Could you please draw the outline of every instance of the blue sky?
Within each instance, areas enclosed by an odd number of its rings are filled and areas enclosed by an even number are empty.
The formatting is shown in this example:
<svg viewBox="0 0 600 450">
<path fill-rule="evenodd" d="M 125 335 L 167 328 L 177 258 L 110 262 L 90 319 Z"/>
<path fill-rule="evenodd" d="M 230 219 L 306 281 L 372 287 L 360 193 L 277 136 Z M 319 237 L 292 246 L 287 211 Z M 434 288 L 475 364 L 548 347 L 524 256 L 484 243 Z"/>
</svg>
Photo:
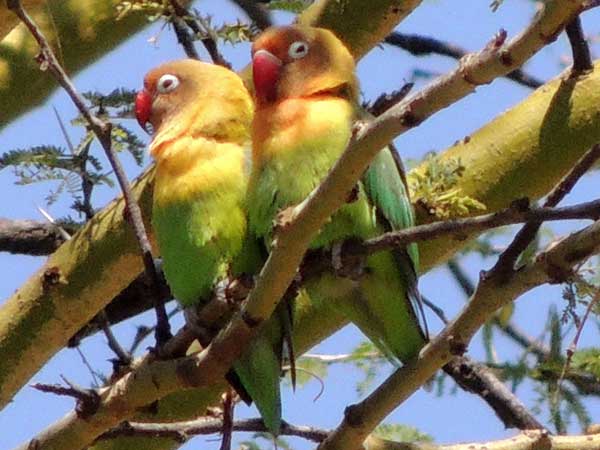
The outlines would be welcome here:
<svg viewBox="0 0 600 450">
<path fill-rule="evenodd" d="M 492 13 L 486 1 L 467 1 L 429 0 L 398 27 L 400 31 L 434 36 L 473 50 L 483 47 L 498 29 L 505 28 L 510 38 L 523 29 L 533 16 L 534 3 L 526 1 L 507 1 L 496 13 Z M 529 95 L 530 90 L 501 78 L 434 116 L 396 141 L 403 158 L 418 159 L 430 150 L 442 150 Z M 437 442 L 452 442 L 495 439 L 511 435 L 479 398 L 459 392 L 455 395 L 440 397 L 421 389 L 388 418 L 389 423 L 409 424 L 433 436 Z M 79 91 L 94 90 L 107 93 L 116 87 L 138 88 L 147 70 L 165 61 L 185 56 L 170 30 L 154 23 L 74 78 Z M 344 365 L 333 366 L 325 380 L 325 391 L 318 401 L 312 401 L 319 389 L 318 382 L 311 382 L 295 393 L 284 386 L 285 419 L 293 423 L 332 428 L 340 422 L 345 405 L 358 399 L 355 386 L 363 374 Z M 457 62 L 446 58 L 430 57 L 417 59 L 396 48 L 378 47 L 360 62 L 358 70 L 365 99 L 372 99 L 382 92 L 398 88 L 411 79 L 414 68 L 441 74 L 455 67 Z M 73 407 L 72 400 L 46 395 L 25 386 L 0 415 L 0 429 L 12 431 L 0 436 L 0 450 L 13 447 L 56 420 Z M 64 145 L 52 108 L 56 108 L 66 121 L 75 116 L 75 109 L 64 93 L 58 91 L 45 103 L 0 132 L 0 151 L 42 144 Z M 0 181 L 4 194 L 0 207 L 1 217 L 42 219 L 35 206 L 45 206 L 45 197 L 52 185 L 16 186 L 13 174 L 0 170 Z M 541 335 L 545 317 L 541 313 L 551 304 L 561 305 L 560 288 L 544 287 L 524 295 L 516 304 L 516 315 L 521 326 L 533 336 Z M 451 316 L 459 311 L 464 302 L 462 294 L 445 268 L 441 267 L 422 277 L 421 288 L 425 295 L 434 300 Z M 61 374 L 82 385 L 90 384 L 90 376 L 75 350 L 60 351 L 31 382 L 57 383 Z M 44 262 L 44 258 L 0 254 L 0 273 L 9 274 L 0 281 L 0 302 L 9 296 Z M 529 72 L 545 81 L 562 72 L 564 62 L 570 55 L 566 39 L 562 35 L 557 42 L 543 49 L 526 67 Z M 351 351 L 362 338 L 355 328 L 349 327 L 317 346 L 316 353 L 345 353 Z M 81 349 L 98 370 L 108 374 L 110 353 L 101 335 L 85 341 Z M 215 23 L 234 20 L 239 12 L 227 2 L 205 0 L 194 3 L 201 12 L 213 14 Z M 598 185 L 598 175 L 584 177 L 565 203 L 592 199 Z M 243 44 L 238 46 L 222 45 L 221 50 L 237 70 L 249 62 L 249 45 Z M 114 328 L 117 335 L 123 342 L 129 342 L 137 324 L 152 322 L 152 316 L 147 314 Z M 493 261 L 470 255 L 464 261 L 464 266 L 474 281 L 481 269 L 489 267 Z M 495 348 L 500 359 L 514 357 L 514 345 L 498 335 Z M 594 10 L 583 17 L 586 32 L 598 36 L 599 12 Z M 70 200 L 67 196 L 46 209 L 57 218 L 67 213 Z M 529 385 L 523 385 L 517 392 L 527 405 L 533 406 L 538 395 Z M 93 204 L 100 207 L 114 197 L 115 190 L 104 188 L 97 191 Z M 599 329 L 587 326 L 580 346 L 597 343 Z M 480 339 L 475 339 L 468 353 L 475 358 L 485 358 Z M 134 177 L 140 172 L 129 156 L 122 156 L 130 177 Z M 198 448 L 205 438 L 199 437 L 183 448 Z M 255 412 L 241 406 L 237 411 L 245 416 L 254 416 Z M 311 444 L 293 439 L 296 448 L 312 448 Z M 281 14 L 276 16 L 279 23 L 288 23 L 292 16 Z M 573 228 L 574 224 L 555 226 L 562 234 Z M 598 399 L 586 403 L 599 412 Z M 201 448 L 218 448 L 218 442 L 212 441 Z M 416 90 L 429 81 L 418 79 Z M 432 317 L 433 329 L 439 329 L 439 322 Z M 139 131 L 137 125 L 132 121 L 126 125 Z M 158 38 L 153 45 L 147 41 L 154 37 Z M 574 423 L 570 430 L 579 431 Z M 389 373 L 391 366 L 381 374 Z"/>
</svg>

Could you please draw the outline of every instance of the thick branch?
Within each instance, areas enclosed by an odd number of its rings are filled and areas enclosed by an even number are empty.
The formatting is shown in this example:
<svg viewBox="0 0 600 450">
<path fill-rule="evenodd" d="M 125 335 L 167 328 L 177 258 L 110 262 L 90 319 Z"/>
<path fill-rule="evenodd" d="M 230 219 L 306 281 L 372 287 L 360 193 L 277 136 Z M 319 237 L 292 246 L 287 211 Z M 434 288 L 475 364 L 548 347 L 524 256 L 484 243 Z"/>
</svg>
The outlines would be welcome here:
<svg viewBox="0 0 600 450">
<path fill-rule="evenodd" d="M 461 356 L 453 359 L 444 366 L 444 371 L 450 375 L 464 390 L 477 394 L 491 407 L 506 428 L 516 428 L 520 430 L 530 430 L 537 429 L 544 430 L 545 428 L 528 410 L 518 397 L 484 365 L 474 361 L 467 357 Z"/>
<path fill-rule="evenodd" d="M 43 222 L 32 220 L 15 220 L 4 218 L 0 218 L 0 251 L 3 251 L 16 254 L 38 255 L 46 255 L 55 251 L 64 240 L 56 225 L 47 222 Z"/>
<path fill-rule="evenodd" d="M 426 443 L 401 443 L 370 437 L 367 442 L 369 450 L 538 450 L 542 449 L 547 450 L 600 450 L 600 435 L 596 434 L 592 435 L 572 436 L 551 436 L 543 431 L 532 431 L 524 432 L 516 436 L 502 440 L 489 442 L 457 444 L 451 445 L 441 445 Z"/>
</svg>

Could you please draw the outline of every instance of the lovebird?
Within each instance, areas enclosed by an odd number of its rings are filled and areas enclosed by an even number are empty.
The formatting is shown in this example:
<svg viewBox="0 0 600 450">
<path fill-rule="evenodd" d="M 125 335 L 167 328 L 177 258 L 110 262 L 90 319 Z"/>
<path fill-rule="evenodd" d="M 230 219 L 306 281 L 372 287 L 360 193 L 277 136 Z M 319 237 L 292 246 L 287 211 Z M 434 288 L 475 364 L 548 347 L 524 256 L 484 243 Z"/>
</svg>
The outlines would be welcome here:
<svg viewBox="0 0 600 450">
<path fill-rule="evenodd" d="M 253 123 L 253 165 L 249 189 L 249 222 L 251 231 L 267 243 L 272 241 L 277 214 L 286 208 L 299 204 L 319 185 L 346 147 L 351 137 L 353 123 L 358 117 L 358 85 L 353 57 L 341 41 L 329 30 L 303 26 L 287 26 L 268 29 L 255 40 L 252 49 L 252 67 L 256 101 L 256 111 Z M 362 276 L 354 279 L 324 275 L 317 281 L 308 281 L 307 290 L 312 301 L 331 302 L 352 322 L 397 366 L 415 357 L 426 341 L 426 334 L 420 324 L 423 316 L 417 285 L 418 252 L 415 244 L 403 249 L 379 253 L 367 258 Z M 346 204 L 334 214 L 312 243 L 310 248 L 328 248 L 346 239 L 367 239 L 390 230 L 402 229 L 413 225 L 414 217 L 400 160 L 388 147 L 379 153 L 351 194 Z"/>
<path fill-rule="evenodd" d="M 246 195 L 251 159 L 250 136 L 254 105 L 251 97 L 238 75 L 222 67 L 189 59 L 166 63 L 150 71 L 144 79 L 144 89 L 137 94 L 135 105 L 136 118 L 143 128 L 150 122 L 154 131 L 149 150 L 156 163 L 156 172 L 153 199 L 152 223 L 163 264 L 166 279 L 176 299 L 185 307 L 202 304 L 210 299 L 215 284 L 229 275 L 253 274 L 260 268 L 262 261 L 257 242 L 247 233 Z M 235 374 L 230 371 L 228 378 L 242 398 L 249 396 L 255 403 L 268 429 L 277 435 L 281 422 L 281 405 L 279 383 L 281 361 L 272 333 L 264 332 L 255 339 L 248 350 L 234 365 Z M 233 374 L 237 376 L 246 392 L 235 386 Z"/>
</svg>

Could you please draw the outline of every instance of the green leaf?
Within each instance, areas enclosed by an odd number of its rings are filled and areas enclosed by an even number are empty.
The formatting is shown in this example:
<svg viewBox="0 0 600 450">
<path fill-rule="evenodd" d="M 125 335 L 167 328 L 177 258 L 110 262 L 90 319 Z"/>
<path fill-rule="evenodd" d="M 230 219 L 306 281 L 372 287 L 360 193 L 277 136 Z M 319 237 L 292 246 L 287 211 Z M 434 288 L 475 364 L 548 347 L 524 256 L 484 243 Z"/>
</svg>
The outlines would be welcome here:
<svg viewBox="0 0 600 450">
<path fill-rule="evenodd" d="M 411 171 L 408 175 L 408 183 L 416 204 L 423 209 L 430 215 L 440 220 L 468 215 L 474 211 L 485 211 L 486 206 L 474 198 L 464 195 L 459 187 L 458 183 L 464 172 L 465 168 L 459 159 L 450 159 L 442 161 L 436 154 L 431 153 L 426 157 L 422 169 Z"/>
<path fill-rule="evenodd" d="M 550 333 L 550 353 L 553 359 L 558 360 L 562 360 L 562 330 L 561 321 L 558 314 L 554 308 L 552 308 L 549 313 Z"/>
<path fill-rule="evenodd" d="M 600 348 L 588 348 L 586 349 L 582 349 L 575 352 L 572 357 L 571 368 L 576 369 L 582 370 L 593 374 L 597 379 L 600 384 Z"/>
<path fill-rule="evenodd" d="M 113 125 L 111 137 L 112 137 L 112 145 L 114 150 L 118 152 L 126 151 L 132 155 L 138 166 L 142 166 L 144 157 L 146 145 L 132 132 L 123 126 L 117 124 Z"/>
</svg>

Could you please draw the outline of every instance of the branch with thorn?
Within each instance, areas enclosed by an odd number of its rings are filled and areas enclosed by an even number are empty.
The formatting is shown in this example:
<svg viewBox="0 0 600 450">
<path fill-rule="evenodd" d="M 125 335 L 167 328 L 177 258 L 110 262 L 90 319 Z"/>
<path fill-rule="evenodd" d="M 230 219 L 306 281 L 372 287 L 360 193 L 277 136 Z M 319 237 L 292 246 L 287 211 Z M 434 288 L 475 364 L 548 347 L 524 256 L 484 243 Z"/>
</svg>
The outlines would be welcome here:
<svg viewBox="0 0 600 450">
<path fill-rule="evenodd" d="M 28 29 L 37 42 L 40 48 L 38 59 L 41 70 L 48 71 L 65 90 L 98 139 L 107 156 L 114 171 L 126 202 L 126 210 L 138 241 L 146 272 L 154 287 L 155 297 L 154 305 L 157 316 L 156 340 L 158 347 L 171 336 L 169 324 L 164 305 L 159 299 L 162 288 L 160 280 L 155 267 L 150 244 L 144 225 L 140 208 L 132 193 L 127 177 L 121 164 L 112 148 L 112 124 L 93 115 L 58 61 L 46 38 L 40 29 L 24 9 L 20 0 L 7 0 L 7 7 L 14 12 Z"/>
</svg>

